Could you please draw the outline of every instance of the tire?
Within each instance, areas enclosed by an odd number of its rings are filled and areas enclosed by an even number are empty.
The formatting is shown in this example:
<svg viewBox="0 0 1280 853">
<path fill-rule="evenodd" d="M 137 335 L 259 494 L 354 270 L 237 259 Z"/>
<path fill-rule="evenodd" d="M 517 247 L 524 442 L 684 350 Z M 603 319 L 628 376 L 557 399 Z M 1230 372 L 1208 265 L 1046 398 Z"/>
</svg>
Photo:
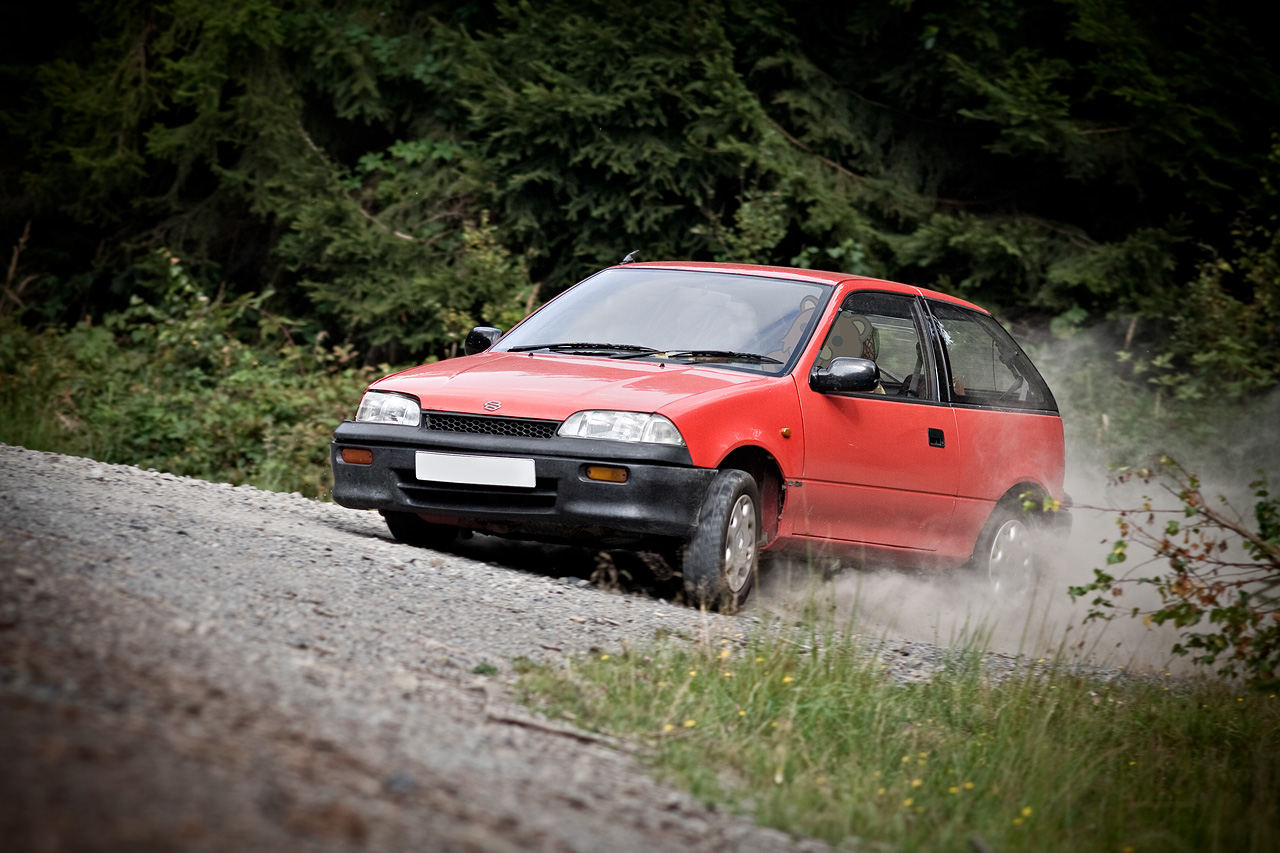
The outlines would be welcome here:
<svg viewBox="0 0 1280 853">
<path fill-rule="evenodd" d="M 751 476 L 740 470 L 722 470 L 712 480 L 699 513 L 697 530 L 685 547 L 682 565 L 683 580 L 686 597 L 693 606 L 729 613 L 737 612 L 745 602 L 755 582 L 758 571 L 761 519 L 758 487 Z"/>
<path fill-rule="evenodd" d="M 1039 539 L 1035 514 L 1007 504 L 1000 504 L 996 508 L 978 540 L 972 559 L 972 567 L 988 582 L 992 596 L 1001 602 L 1016 603 L 1026 600 L 1037 584 L 1040 558 L 1037 553 Z"/>
<path fill-rule="evenodd" d="M 427 522 L 414 513 L 381 510 L 381 513 L 392 535 L 397 541 L 416 546 L 438 549 L 446 547 L 454 542 L 459 532 L 456 527 Z"/>
</svg>

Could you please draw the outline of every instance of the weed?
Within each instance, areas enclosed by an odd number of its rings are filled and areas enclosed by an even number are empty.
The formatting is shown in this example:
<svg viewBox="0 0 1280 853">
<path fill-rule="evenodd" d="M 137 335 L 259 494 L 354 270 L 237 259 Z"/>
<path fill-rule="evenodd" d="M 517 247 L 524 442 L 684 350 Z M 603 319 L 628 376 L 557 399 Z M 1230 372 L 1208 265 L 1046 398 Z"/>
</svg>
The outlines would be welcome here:
<svg viewBox="0 0 1280 853">
<path fill-rule="evenodd" d="M 847 633 L 810 631 L 804 638 L 762 631 L 748 638 L 721 638 L 694 644 L 663 642 L 648 648 L 582 658 L 567 668 L 529 668 L 519 681 L 527 699 L 551 715 L 642 741 L 660 775 L 707 801 L 748 812 L 765 825 L 834 842 L 854 838 L 921 850 L 968 850 L 975 835 L 996 849 L 1272 849 L 1280 839 L 1280 824 L 1272 806 L 1280 796 L 1280 701 L 1272 694 L 1235 694 L 1220 684 L 1198 682 L 1176 691 L 1161 683 L 1098 680 L 1057 667 L 1029 668 L 1001 681 L 986 676 L 980 648 L 953 651 L 945 677 L 904 685 L 885 677 L 874 650 Z"/>
</svg>

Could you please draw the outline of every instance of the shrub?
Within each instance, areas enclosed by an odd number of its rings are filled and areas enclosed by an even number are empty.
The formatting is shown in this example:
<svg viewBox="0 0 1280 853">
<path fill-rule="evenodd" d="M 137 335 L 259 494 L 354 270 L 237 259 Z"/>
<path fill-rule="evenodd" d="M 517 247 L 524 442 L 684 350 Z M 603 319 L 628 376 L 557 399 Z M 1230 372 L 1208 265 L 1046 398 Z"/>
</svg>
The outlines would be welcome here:
<svg viewBox="0 0 1280 853">
<path fill-rule="evenodd" d="M 1238 676 L 1259 687 L 1273 687 L 1280 682 L 1280 501 L 1270 495 L 1264 478 L 1250 484 L 1255 502 L 1251 521 L 1243 517 L 1223 496 L 1212 502 L 1204 496 L 1199 479 L 1166 455 L 1155 468 L 1121 468 L 1114 479 L 1118 484 L 1140 479 L 1145 485 L 1156 481 L 1179 505 L 1169 509 L 1157 508 L 1148 497 L 1141 508 L 1121 510 L 1117 519 L 1121 537 L 1111 544 L 1107 567 L 1126 562 L 1130 544 L 1136 544 L 1153 553 L 1150 560 L 1119 576 L 1095 568 L 1094 582 L 1070 589 L 1073 598 L 1095 594 L 1087 619 L 1109 619 L 1118 614 L 1117 602 L 1127 586 L 1138 584 L 1155 586 L 1162 604 L 1151 611 L 1134 606 L 1128 614 L 1153 624 L 1171 623 L 1181 630 L 1181 638 L 1171 650 L 1178 655 L 1194 654 L 1193 661 L 1206 666 L 1218 664 L 1219 675 Z M 1165 560 L 1168 568 L 1161 574 L 1142 575 L 1137 569 Z"/>
<path fill-rule="evenodd" d="M 359 366 L 353 349 L 294 343 L 290 321 L 271 314 L 262 307 L 269 294 L 228 299 L 207 296 L 175 257 L 164 251 L 154 258 L 158 282 L 149 298 L 135 295 L 126 310 L 107 315 L 98 325 L 88 320 L 69 328 L 33 332 L 10 320 L 0 319 L 0 440 L 33 448 L 89 456 L 107 462 L 133 464 L 179 474 L 323 497 L 331 490 L 327 450 L 332 427 L 351 414 L 362 390 L 378 373 L 373 369 Z"/>
</svg>

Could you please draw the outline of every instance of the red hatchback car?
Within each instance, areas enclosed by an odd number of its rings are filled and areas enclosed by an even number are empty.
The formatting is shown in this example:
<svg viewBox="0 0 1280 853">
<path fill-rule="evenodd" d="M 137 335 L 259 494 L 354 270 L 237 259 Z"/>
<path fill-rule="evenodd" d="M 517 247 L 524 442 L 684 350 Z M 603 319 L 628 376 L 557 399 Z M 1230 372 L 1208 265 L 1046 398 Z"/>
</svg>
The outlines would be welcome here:
<svg viewBox="0 0 1280 853">
<path fill-rule="evenodd" d="M 335 501 L 346 507 L 380 510 L 397 540 L 430 546 L 446 545 L 462 529 L 515 538 L 655 550 L 677 562 L 688 597 L 697 605 L 734 611 L 752 590 L 761 550 L 833 550 L 865 559 L 941 567 L 977 566 L 999 591 L 1025 588 L 1035 579 L 1034 533 L 1069 525 L 1068 513 L 1042 511 L 1064 501 L 1064 433 L 1053 395 L 1026 355 L 987 311 L 957 298 L 907 285 L 830 272 L 771 267 L 683 262 L 626 264 L 601 271 L 553 299 L 505 334 L 482 326 L 467 336 L 465 357 L 405 370 L 370 385 L 354 419 L 337 427 L 332 446 Z"/>
</svg>

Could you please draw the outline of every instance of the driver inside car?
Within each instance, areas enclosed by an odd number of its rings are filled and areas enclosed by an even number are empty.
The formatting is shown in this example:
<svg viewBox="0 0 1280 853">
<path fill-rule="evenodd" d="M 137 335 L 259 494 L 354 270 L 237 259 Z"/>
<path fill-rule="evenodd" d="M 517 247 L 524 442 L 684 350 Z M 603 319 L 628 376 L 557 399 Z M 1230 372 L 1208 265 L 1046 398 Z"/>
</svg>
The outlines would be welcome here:
<svg viewBox="0 0 1280 853">
<path fill-rule="evenodd" d="M 863 358 L 876 362 L 878 354 L 877 330 L 866 316 L 842 310 L 838 315 L 820 352 L 818 366 L 827 367 L 834 358 L 841 357 Z M 885 388 L 878 382 L 872 393 L 885 394 Z"/>
</svg>

